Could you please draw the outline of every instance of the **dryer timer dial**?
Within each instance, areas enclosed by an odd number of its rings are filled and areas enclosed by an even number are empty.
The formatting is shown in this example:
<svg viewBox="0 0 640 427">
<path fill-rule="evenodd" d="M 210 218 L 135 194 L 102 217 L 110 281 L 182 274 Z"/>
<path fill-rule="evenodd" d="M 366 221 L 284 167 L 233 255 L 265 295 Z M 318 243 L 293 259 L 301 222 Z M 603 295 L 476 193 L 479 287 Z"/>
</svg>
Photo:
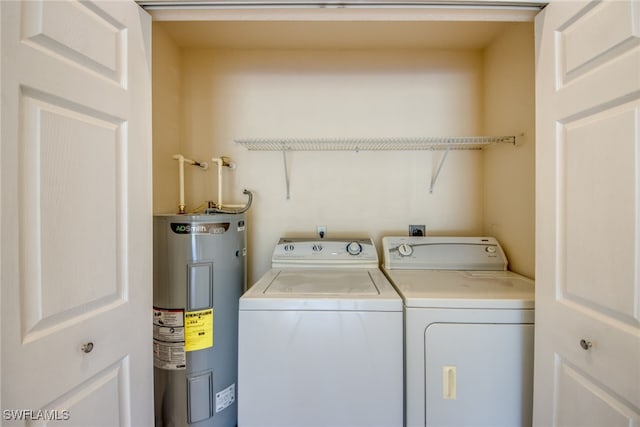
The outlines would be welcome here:
<svg viewBox="0 0 640 427">
<path fill-rule="evenodd" d="M 400 255 L 403 256 L 410 256 L 413 252 L 413 248 L 409 245 L 405 243 L 399 245 L 397 249 Z"/>
<path fill-rule="evenodd" d="M 346 248 L 347 252 L 351 255 L 358 255 L 362 252 L 362 248 L 361 244 L 355 241 L 353 241 L 348 244 Z"/>
</svg>

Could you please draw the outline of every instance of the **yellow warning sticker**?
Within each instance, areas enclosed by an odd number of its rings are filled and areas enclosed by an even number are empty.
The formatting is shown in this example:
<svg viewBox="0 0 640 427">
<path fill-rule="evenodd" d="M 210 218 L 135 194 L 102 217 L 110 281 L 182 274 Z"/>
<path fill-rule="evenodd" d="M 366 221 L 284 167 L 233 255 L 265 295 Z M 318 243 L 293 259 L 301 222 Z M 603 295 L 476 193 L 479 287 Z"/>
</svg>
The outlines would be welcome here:
<svg viewBox="0 0 640 427">
<path fill-rule="evenodd" d="M 185 312 L 184 316 L 185 342 L 185 352 L 194 351 L 209 348 L 213 346 L 213 309 L 208 309 L 197 311 Z"/>
</svg>

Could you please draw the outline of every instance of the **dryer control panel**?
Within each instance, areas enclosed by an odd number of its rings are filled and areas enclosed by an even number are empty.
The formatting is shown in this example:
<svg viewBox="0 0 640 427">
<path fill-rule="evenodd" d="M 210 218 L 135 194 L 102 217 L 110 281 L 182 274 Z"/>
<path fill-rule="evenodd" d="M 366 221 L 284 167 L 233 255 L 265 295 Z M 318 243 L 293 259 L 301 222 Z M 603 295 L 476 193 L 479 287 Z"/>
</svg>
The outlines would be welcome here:
<svg viewBox="0 0 640 427">
<path fill-rule="evenodd" d="M 433 236 L 419 237 L 399 236 L 401 237 L 383 237 L 384 269 L 435 270 L 466 270 L 489 271 L 507 271 L 507 259 L 498 241 L 492 237 L 437 237 Z"/>
<path fill-rule="evenodd" d="M 281 238 L 275 247 L 272 257 L 272 267 L 316 267 L 320 268 L 329 267 L 377 268 L 379 263 L 376 249 L 371 239 L 367 238 L 339 239 L 327 239 Z"/>
</svg>

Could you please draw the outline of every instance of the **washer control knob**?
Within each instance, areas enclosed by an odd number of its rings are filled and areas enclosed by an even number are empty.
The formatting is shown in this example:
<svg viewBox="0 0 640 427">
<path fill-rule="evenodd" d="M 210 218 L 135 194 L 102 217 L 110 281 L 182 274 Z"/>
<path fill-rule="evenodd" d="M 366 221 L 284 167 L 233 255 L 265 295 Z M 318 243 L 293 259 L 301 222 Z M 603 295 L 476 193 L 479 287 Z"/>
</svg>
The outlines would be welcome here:
<svg viewBox="0 0 640 427">
<path fill-rule="evenodd" d="M 398 252 L 399 252 L 401 256 L 410 256 L 413 252 L 413 248 L 409 245 L 405 243 L 404 243 L 398 246 Z"/>
<path fill-rule="evenodd" d="M 485 249 L 486 252 L 490 254 L 492 254 L 496 253 L 497 249 L 495 246 L 487 246 Z"/>
<path fill-rule="evenodd" d="M 347 252 L 351 255 L 359 255 L 362 251 L 362 246 L 357 242 L 353 241 L 348 244 L 346 248 Z"/>
</svg>

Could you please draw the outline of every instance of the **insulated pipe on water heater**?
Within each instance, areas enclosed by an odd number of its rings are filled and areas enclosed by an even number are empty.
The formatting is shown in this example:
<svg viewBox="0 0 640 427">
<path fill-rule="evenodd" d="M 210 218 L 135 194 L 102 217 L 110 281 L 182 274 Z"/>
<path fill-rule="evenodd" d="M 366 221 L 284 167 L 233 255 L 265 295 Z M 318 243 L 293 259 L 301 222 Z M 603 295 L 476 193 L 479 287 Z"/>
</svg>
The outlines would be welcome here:
<svg viewBox="0 0 640 427">
<path fill-rule="evenodd" d="M 223 208 L 240 208 L 246 205 L 239 205 L 223 204 L 222 197 L 222 167 L 228 167 L 231 169 L 235 169 L 235 163 L 232 162 L 230 158 L 223 156 L 219 158 L 212 158 L 211 161 L 217 165 L 218 174 L 217 177 L 218 195 L 218 199 L 217 206 L 222 209 Z"/>
<path fill-rule="evenodd" d="M 185 214 L 186 207 L 184 197 L 184 163 L 197 166 L 205 170 L 208 168 L 208 164 L 205 162 L 199 162 L 186 158 L 180 154 L 173 155 L 173 159 L 178 160 L 179 168 L 179 214 Z"/>
</svg>

